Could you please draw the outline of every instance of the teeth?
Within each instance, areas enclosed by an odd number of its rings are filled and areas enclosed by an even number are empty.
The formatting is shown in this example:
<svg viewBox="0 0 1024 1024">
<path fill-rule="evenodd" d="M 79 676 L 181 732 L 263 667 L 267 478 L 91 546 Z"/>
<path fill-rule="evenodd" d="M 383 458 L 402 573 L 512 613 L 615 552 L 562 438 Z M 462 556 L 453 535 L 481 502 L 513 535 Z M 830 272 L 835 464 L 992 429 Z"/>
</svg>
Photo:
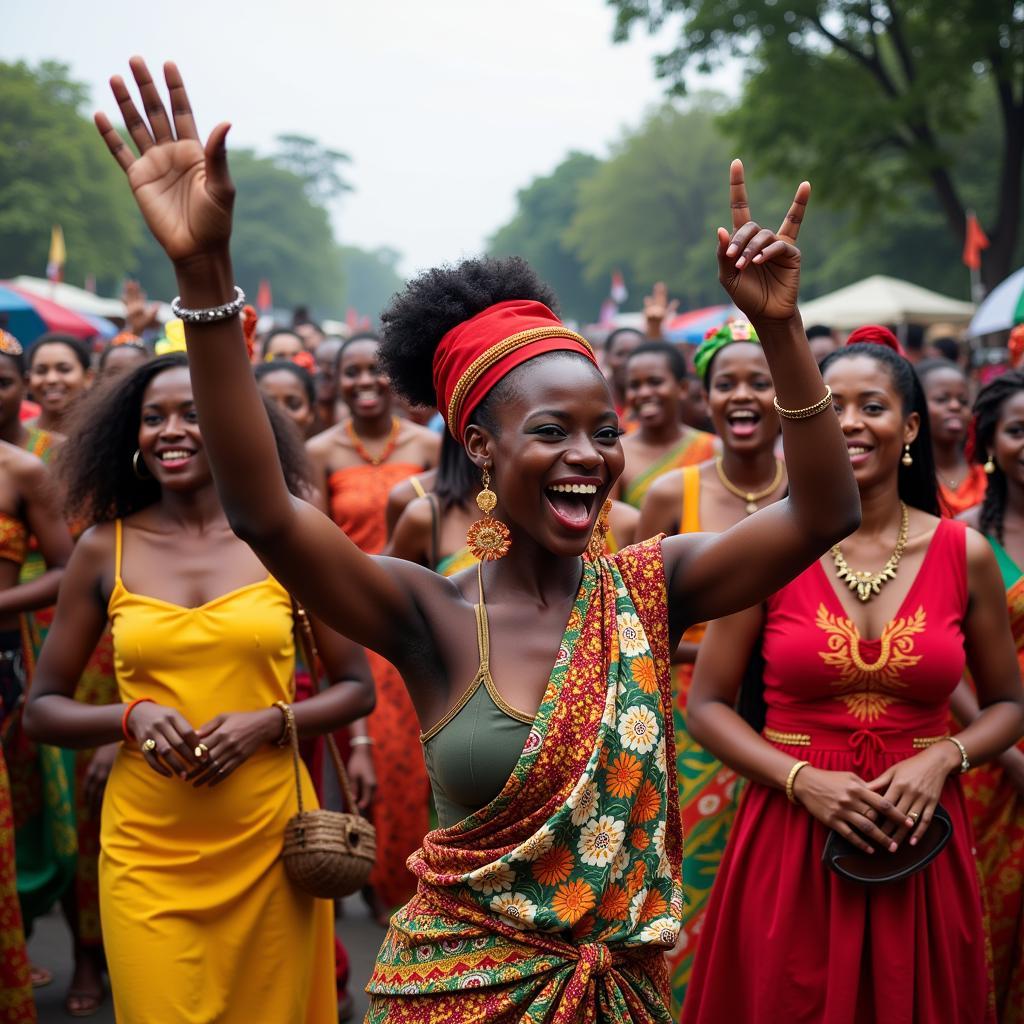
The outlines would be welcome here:
<svg viewBox="0 0 1024 1024">
<path fill-rule="evenodd" d="M 192 453 L 184 450 L 172 450 L 161 453 L 159 457 L 161 461 L 180 461 L 189 458 Z"/>
<path fill-rule="evenodd" d="M 864 447 L 858 446 L 849 446 L 848 449 L 849 454 L 854 455 L 865 454 L 870 450 Z"/>
<path fill-rule="evenodd" d="M 550 486 L 549 490 L 560 493 L 591 494 L 596 494 L 597 490 L 597 486 L 588 484 L 559 484 Z"/>
<path fill-rule="evenodd" d="M 738 411 L 731 414 L 729 418 L 733 421 L 738 420 L 753 420 L 757 418 L 755 413 L 748 411 Z"/>
</svg>

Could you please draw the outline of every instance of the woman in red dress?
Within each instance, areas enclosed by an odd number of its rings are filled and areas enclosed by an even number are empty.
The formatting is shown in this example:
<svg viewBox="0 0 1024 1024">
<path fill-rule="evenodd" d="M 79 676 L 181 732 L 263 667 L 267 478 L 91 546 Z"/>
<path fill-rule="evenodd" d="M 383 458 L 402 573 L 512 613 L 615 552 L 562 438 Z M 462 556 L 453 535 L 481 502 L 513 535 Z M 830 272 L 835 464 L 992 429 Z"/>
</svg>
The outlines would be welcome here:
<svg viewBox="0 0 1024 1024">
<path fill-rule="evenodd" d="M 960 523 L 939 517 L 925 400 L 909 363 L 882 345 L 860 344 L 841 349 L 823 361 L 823 377 L 831 389 L 862 498 L 863 526 L 762 605 L 711 625 L 699 654 L 689 703 L 691 732 L 703 744 L 749 780 L 712 895 L 682 1018 L 685 1023 L 737 1021 L 755 1024 L 853 1024 L 859 1022 L 979 1024 L 993 1020 L 971 829 L 957 773 L 973 763 L 987 761 L 1011 745 L 1024 731 L 1024 701 L 998 566 L 987 542 Z M 875 887 L 842 880 L 821 862 L 829 828 L 881 858 L 922 837 L 940 800 L 953 822 L 953 838 L 931 865 L 903 880 Z M 755 645 L 762 644 L 767 722 L 760 736 L 732 710 L 738 684 Z M 982 712 L 964 731 L 948 736 L 948 702 L 967 661 L 976 680 Z M 902 825 L 879 824 L 894 805 L 902 817 Z"/>
<path fill-rule="evenodd" d="M 379 362 L 379 340 L 370 334 L 351 338 L 339 351 L 337 366 L 338 393 L 350 416 L 312 439 L 307 446 L 317 484 L 323 487 L 332 519 L 363 552 L 374 555 L 382 553 L 387 542 L 386 511 L 389 492 L 397 483 L 436 465 L 441 441 L 436 433 L 394 415 L 392 390 Z M 376 917 L 384 924 L 394 908 L 408 900 L 415 893 L 416 881 L 405 865 L 408 858 L 419 846 L 429 827 L 429 785 L 421 751 L 415 710 L 396 669 L 374 652 L 368 651 L 377 691 L 377 707 L 366 722 L 369 740 L 373 742 L 377 787 L 371 812 L 377 831 L 377 859 L 371 879 Z"/>
</svg>

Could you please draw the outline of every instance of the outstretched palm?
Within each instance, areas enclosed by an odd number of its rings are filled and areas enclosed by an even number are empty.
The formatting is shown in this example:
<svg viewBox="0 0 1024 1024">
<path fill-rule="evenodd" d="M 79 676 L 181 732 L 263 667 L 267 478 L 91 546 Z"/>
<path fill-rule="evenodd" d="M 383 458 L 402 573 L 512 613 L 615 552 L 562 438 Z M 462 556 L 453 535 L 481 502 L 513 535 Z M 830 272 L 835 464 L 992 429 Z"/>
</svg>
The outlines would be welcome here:
<svg viewBox="0 0 1024 1024">
<path fill-rule="evenodd" d="M 806 181 L 800 184 L 790 208 L 777 233 L 763 228 L 751 220 L 742 162 L 734 160 L 730 169 L 730 194 L 734 235 L 720 228 L 718 232 L 718 252 L 720 281 L 738 308 L 750 319 L 784 320 L 796 315 L 800 270 L 800 252 L 795 246 L 810 193 L 810 186 Z"/>
<path fill-rule="evenodd" d="M 228 125 L 220 124 L 212 131 L 205 147 L 201 144 L 181 76 L 174 64 L 164 65 L 174 123 L 173 130 L 159 93 L 143 60 L 133 57 L 130 63 L 149 122 L 140 115 L 121 77 L 111 78 L 111 88 L 121 110 L 127 130 L 140 152 L 136 158 L 104 114 L 96 114 L 95 122 L 110 151 L 127 174 L 135 199 L 150 229 L 172 261 L 180 262 L 225 247 L 230 237 L 234 189 L 228 173 L 225 143 Z"/>
</svg>

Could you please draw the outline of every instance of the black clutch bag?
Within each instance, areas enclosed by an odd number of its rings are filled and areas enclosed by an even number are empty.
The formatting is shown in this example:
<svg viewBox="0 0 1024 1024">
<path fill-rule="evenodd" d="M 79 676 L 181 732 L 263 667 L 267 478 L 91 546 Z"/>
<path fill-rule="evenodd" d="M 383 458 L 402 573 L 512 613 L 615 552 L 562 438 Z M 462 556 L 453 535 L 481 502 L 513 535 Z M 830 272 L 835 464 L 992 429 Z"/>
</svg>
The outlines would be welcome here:
<svg viewBox="0 0 1024 1024">
<path fill-rule="evenodd" d="M 900 881 L 923 869 L 943 850 L 953 833 L 952 821 L 940 803 L 935 809 L 931 824 L 917 844 L 911 847 L 906 838 L 895 853 L 876 846 L 876 853 L 868 855 L 835 831 L 830 832 L 824 847 L 822 861 L 836 874 L 849 881 L 871 885 Z"/>
</svg>

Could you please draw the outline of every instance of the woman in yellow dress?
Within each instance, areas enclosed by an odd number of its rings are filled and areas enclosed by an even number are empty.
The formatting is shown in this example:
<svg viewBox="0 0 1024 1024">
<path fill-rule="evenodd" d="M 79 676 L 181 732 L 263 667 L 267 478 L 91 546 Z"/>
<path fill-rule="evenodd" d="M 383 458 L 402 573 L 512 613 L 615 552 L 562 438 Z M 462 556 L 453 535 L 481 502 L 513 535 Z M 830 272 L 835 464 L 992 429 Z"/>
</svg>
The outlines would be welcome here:
<svg viewBox="0 0 1024 1024">
<path fill-rule="evenodd" d="M 182 354 L 154 360 L 96 396 L 83 411 L 71 445 L 83 455 L 67 466 L 68 501 L 73 518 L 99 524 L 85 533 L 74 551 L 25 715 L 25 730 L 37 739 L 73 747 L 91 747 L 125 738 L 106 787 L 101 833 L 100 902 L 116 1014 L 119 1020 L 201 1024 L 265 1021 L 325 1023 L 336 1019 L 331 904 L 303 895 L 288 882 L 279 856 L 286 822 L 297 810 L 291 751 L 278 744 L 287 739 L 285 702 L 292 701 L 295 654 L 292 599 L 229 528 L 214 486 L 194 407 L 187 361 Z M 367 713 L 374 703 L 368 668 L 354 646 L 315 623 L 327 674 L 338 684 L 295 707 L 293 715 L 300 737 L 324 733 Z M 75 684 L 109 618 L 121 703 L 99 707 L 74 702 Z M 294 433 L 273 416 L 286 478 L 294 492 L 301 484 L 302 450 Z M 312 784 L 303 769 L 304 800 L 316 807 Z"/>
</svg>

